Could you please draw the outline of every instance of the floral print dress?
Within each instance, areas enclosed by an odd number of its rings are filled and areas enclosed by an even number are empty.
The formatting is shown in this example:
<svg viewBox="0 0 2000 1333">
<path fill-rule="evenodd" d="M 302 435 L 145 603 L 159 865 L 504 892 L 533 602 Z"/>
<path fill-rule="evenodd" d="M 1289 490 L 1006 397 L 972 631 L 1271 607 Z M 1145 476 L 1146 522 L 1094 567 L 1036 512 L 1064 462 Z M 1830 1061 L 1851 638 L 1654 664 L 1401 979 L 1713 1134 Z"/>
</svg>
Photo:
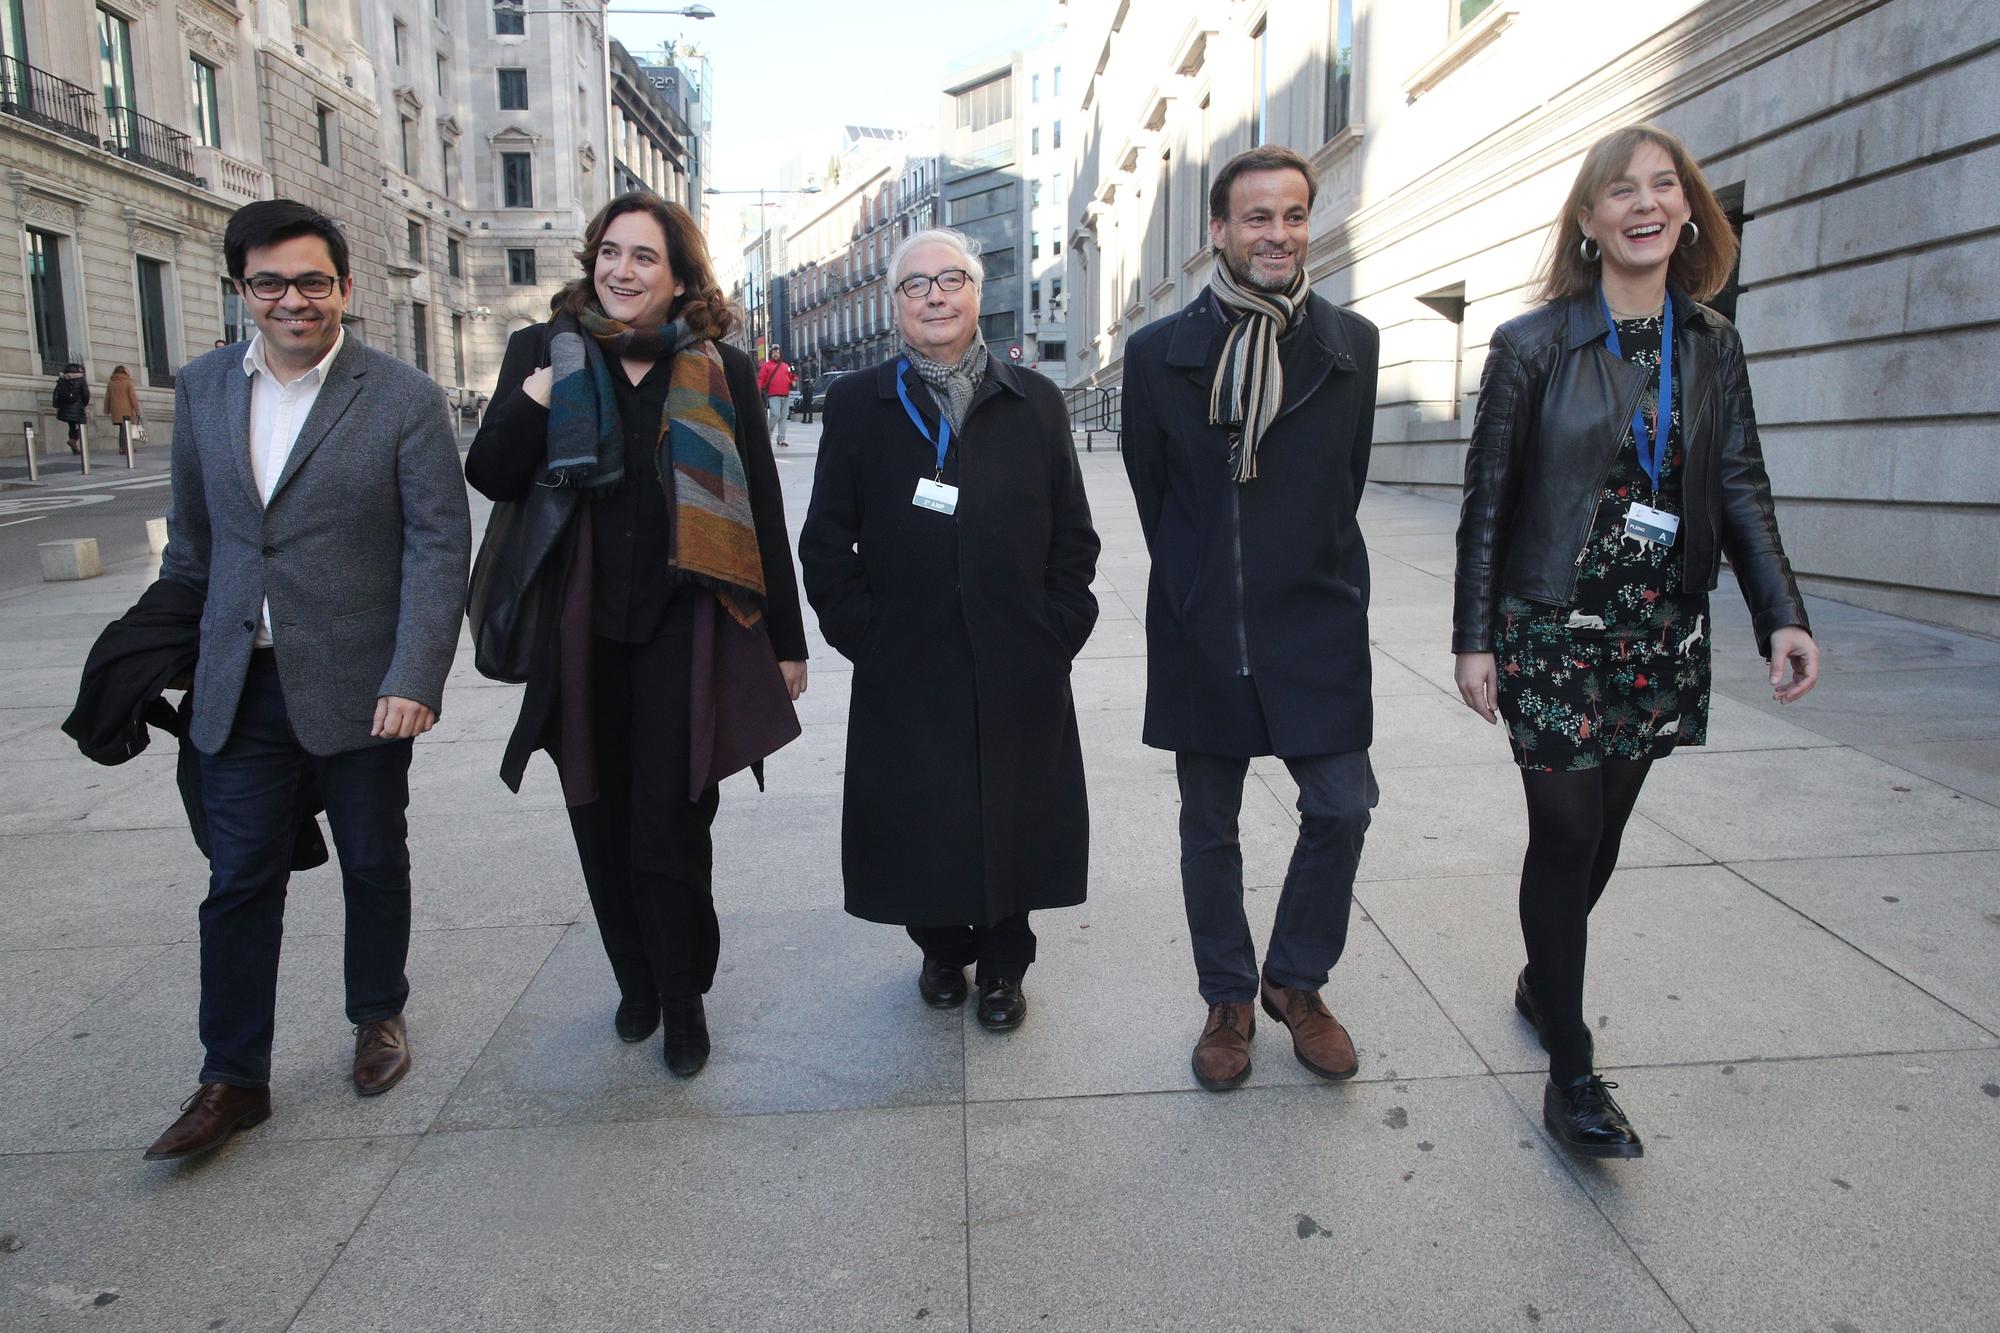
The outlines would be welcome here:
<svg viewBox="0 0 2000 1333">
<path fill-rule="evenodd" d="M 1681 381 L 1676 377 L 1670 413 L 1672 429 L 1657 499 L 1641 464 L 1629 424 L 1600 494 L 1591 534 L 1579 557 L 1574 602 L 1559 608 L 1506 595 L 1500 603 L 1495 645 L 1499 700 L 1516 763 L 1525 769 L 1554 772 L 1592 769 L 1606 759 L 1656 759 L 1678 746 L 1705 742 L 1710 689 L 1709 619 L 1706 593 L 1682 591 L 1682 550 L 1625 536 L 1625 514 L 1635 500 L 1681 515 L 1684 450 L 1681 423 Z M 1657 316 L 1617 324 L 1623 358 L 1649 374 L 1639 409 L 1655 422 L 1662 319 Z"/>
</svg>

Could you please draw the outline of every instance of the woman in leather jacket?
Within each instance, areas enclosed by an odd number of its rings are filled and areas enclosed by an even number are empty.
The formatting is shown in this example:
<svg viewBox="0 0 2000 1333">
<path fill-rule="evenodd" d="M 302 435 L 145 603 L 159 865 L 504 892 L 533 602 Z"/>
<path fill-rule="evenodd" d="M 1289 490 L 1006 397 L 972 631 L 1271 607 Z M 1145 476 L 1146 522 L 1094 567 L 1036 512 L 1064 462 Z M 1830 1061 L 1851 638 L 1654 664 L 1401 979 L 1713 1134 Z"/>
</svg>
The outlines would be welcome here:
<svg viewBox="0 0 2000 1333">
<path fill-rule="evenodd" d="M 1641 1157 L 1643 1143 L 1593 1067 L 1591 1037 L 1581 1009 L 1589 914 L 1615 868 L 1622 832 L 1653 760 L 1705 738 L 1710 677 L 1708 599 L 1726 553 L 1747 602 L 1777 701 L 1792 703 L 1816 684 L 1819 653 L 1779 538 L 1737 331 L 1700 302 L 1727 283 L 1738 247 L 1726 216 L 1682 143 L 1649 125 L 1614 131 L 1590 148 L 1558 220 L 1553 251 L 1539 282 L 1542 306 L 1497 328 L 1482 376 L 1457 541 L 1453 646 L 1460 697 L 1491 724 L 1504 715 L 1526 796 L 1530 832 L 1518 897 L 1527 959 L 1513 999 L 1551 1056 L 1543 1119 L 1553 1137 L 1580 1156 Z"/>
</svg>

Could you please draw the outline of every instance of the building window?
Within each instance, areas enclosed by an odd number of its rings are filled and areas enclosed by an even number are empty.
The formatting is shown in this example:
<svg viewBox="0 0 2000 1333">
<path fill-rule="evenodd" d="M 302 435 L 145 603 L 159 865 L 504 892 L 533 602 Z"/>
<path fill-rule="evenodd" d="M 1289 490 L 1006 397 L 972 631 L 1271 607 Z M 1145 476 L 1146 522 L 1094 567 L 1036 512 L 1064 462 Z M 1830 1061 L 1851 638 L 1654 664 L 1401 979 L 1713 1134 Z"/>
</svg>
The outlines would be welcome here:
<svg viewBox="0 0 2000 1333">
<path fill-rule="evenodd" d="M 1010 120 L 1012 115 L 1012 75 L 1004 74 L 956 96 L 958 128 L 978 132 Z"/>
<path fill-rule="evenodd" d="M 1031 259 L 1040 259 L 1042 251 L 1041 233 L 1038 229 L 1031 232 Z"/>
<path fill-rule="evenodd" d="M 982 337 L 989 342 L 1012 339 L 1018 336 L 1018 317 L 1016 311 L 1008 310 L 981 316 L 979 323 Z"/>
<path fill-rule="evenodd" d="M 66 237 L 30 228 L 27 232 L 32 312 L 37 346 L 44 374 L 58 374 L 65 363 L 73 359 L 70 342 L 65 257 Z"/>
<path fill-rule="evenodd" d="M 129 23 L 124 18 L 101 8 L 98 12 L 98 31 L 100 66 L 100 82 L 103 100 L 111 125 L 111 138 L 116 146 L 122 149 L 130 145 L 135 127 L 128 115 L 135 110 L 133 66 Z"/>
<path fill-rule="evenodd" d="M 1251 84 L 1252 106 L 1252 146 L 1259 146 L 1267 141 L 1269 132 L 1268 115 L 1268 22 L 1261 19 L 1251 33 L 1253 67 Z"/>
<path fill-rule="evenodd" d="M 441 191 L 448 195 L 454 194 L 457 186 L 457 175 L 455 150 L 451 141 L 440 133 Z"/>
<path fill-rule="evenodd" d="M 1171 278 L 1175 245 L 1175 220 L 1172 208 L 1173 165 L 1171 151 L 1162 151 L 1160 162 L 1160 184 L 1158 194 L 1158 229 L 1161 239 L 1159 277 L 1163 282 Z"/>
<path fill-rule="evenodd" d="M 1062 252 L 1062 240 L 1059 232 L 1051 238 L 1051 252 L 1052 256 L 1060 256 Z"/>
<path fill-rule="evenodd" d="M 462 276 L 462 249 L 460 241 L 454 237 L 448 237 L 446 243 L 446 259 L 448 276 L 456 278 Z"/>
<path fill-rule="evenodd" d="M 1052 77 L 1052 95 L 1059 98 L 1061 94 L 1062 74 L 1062 67 L 1058 65 L 1053 68 Z"/>
<path fill-rule="evenodd" d="M 1041 315 L 1043 304 L 1043 284 L 1034 282 L 1030 287 L 1030 313 L 1037 316 Z"/>
<path fill-rule="evenodd" d="M 989 252 L 980 256 L 985 269 L 984 280 L 989 285 L 996 281 L 1013 277 L 1018 273 L 1017 251 L 1010 247 Z"/>
<path fill-rule="evenodd" d="M 522 152 L 501 153 L 502 163 L 503 207 L 533 208 L 533 172 L 531 154 Z"/>
<path fill-rule="evenodd" d="M 1347 128 L 1351 122 L 1353 0 L 1335 0 L 1332 9 L 1332 26 L 1327 74 L 1327 87 L 1325 121 L 1325 138 L 1331 139 Z"/>
<path fill-rule="evenodd" d="M 220 335 L 225 342 L 232 343 L 239 341 L 244 337 L 247 320 L 242 296 L 231 279 L 224 277 L 220 281 L 220 302 L 221 318 Z"/>
<path fill-rule="evenodd" d="M 1059 150 L 1062 145 L 1062 124 L 1059 119 L 1052 122 L 1051 131 L 1051 148 Z"/>
<path fill-rule="evenodd" d="M 448 76 L 448 63 L 445 57 L 441 55 L 436 57 L 436 85 L 438 93 L 441 99 L 447 94 Z"/>
<path fill-rule="evenodd" d="M 1042 203 L 1042 182 L 1038 179 L 1030 181 L 1030 208 L 1037 207 Z"/>
<path fill-rule="evenodd" d="M 216 67 L 191 56 L 189 71 L 195 134 L 197 142 L 204 146 L 220 148 L 219 108 L 217 104 Z"/>
<path fill-rule="evenodd" d="M 1210 199 L 1212 180 L 1211 174 L 1213 143 L 1210 133 L 1210 99 L 1205 96 L 1199 104 L 1198 126 L 1200 137 L 1200 187 L 1197 205 L 1202 212 L 1203 224 L 1211 214 Z"/>
<path fill-rule="evenodd" d="M 532 286 L 537 282 L 536 251 L 531 248 L 513 248 L 507 250 L 508 282 L 512 285 L 523 285 Z"/>
<path fill-rule="evenodd" d="M 1041 99 L 1041 78 L 1039 74 L 1033 74 L 1031 78 L 1031 103 L 1039 103 Z"/>
<path fill-rule="evenodd" d="M 27 58 L 23 0 L 0 0 L 0 55 L 26 63 Z"/>
<path fill-rule="evenodd" d="M 523 35 L 525 31 L 525 16 L 518 2 L 494 5 L 495 35 Z"/>
<path fill-rule="evenodd" d="M 1491 6 L 1494 0 L 1447 0 L 1451 21 L 1451 35 L 1455 36 Z"/>
<path fill-rule="evenodd" d="M 464 315 L 455 312 L 451 317 L 451 335 L 454 375 L 454 383 L 462 386 L 466 382 L 463 333 L 464 325 Z"/>
<path fill-rule="evenodd" d="M 1041 153 L 1041 135 L 1040 126 L 1031 128 L 1030 149 L 1031 155 Z"/>
<path fill-rule="evenodd" d="M 424 227 L 420 221 L 412 219 L 406 221 L 407 235 L 408 258 L 413 262 L 421 264 L 424 257 Z"/>
<path fill-rule="evenodd" d="M 171 366 L 169 362 L 168 335 L 169 327 L 167 265 L 161 261 L 139 256 L 137 260 L 138 293 L 143 357 L 150 385 L 164 388 L 172 384 Z"/>
<path fill-rule="evenodd" d="M 1059 362 L 1066 359 L 1066 342 L 1061 340 L 1041 340 L 1038 346 L 1038 360 Z"/>
<path fill-rule="evenodd" d="M 429 373 L 429 346 L 428 309 L 424 303 L 413 302 L 411 306 L 412 319 L 413 363 L 422 372 Z"/>
<path fill-rule="evenodd" d="M 399 20 L 392 20 L 392 33 L 393 63 L 400 68 L 406 64 L 407 32 L 406 25 Z"/>
<path fill-rule="evenodd" d="M 417 158 L 415 144 L 416 122 L 413 118 L 405 116 L 400 120 L 400 149 L 401 169 L 405 175 L 414 175 Z"/>
<path fill-rule="evenodd" d="M 296 25 L 303 27 L 310 27 L 310 0 L 295 0 L 294 7 L 294 14 Z"/>
<path fill-rule="evenodd" d="M 325 166 L 333 167 L 336 139 L 335 113 L 325 105 L 317 104 L 315 119 L 319 161 Z"/>
<path fill-rule="evenodd" d="M 529 108 L 528 95 L 527 72 L 525 68 L 502 68 L 497 70 L 498 92 L 498 105 L 500 110 L 525 110 Z"/>
</svg>

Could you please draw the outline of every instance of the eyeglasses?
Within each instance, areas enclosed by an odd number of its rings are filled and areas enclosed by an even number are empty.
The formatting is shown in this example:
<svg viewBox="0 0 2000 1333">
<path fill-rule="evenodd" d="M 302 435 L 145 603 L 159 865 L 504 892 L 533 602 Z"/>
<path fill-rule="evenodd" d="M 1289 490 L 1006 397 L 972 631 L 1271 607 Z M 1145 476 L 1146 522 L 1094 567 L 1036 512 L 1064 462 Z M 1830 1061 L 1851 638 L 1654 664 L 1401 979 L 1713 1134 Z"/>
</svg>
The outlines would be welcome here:
<svg viewBox="0 0 2000 1333">
<path fill-rule="evenodd" d="M 262 272 L 245 280 L 245 286 L 253 296 L 261 300 L 272 301 L 281 299 L 289 288 L 296 287 L 300 295 L 308 299 L 323 299 L 331 295 L 338 285 L 340 279 L 323 273 L 313 272 L 290 278 Z"/>
<path fill-rule="evenodd" d="M 898 284 L 896 290 L 906 298 L 919 299 L 929 295 L 933 285 L 944 292 L 953 292 L 961 289 L 972 280 L 970 272 L 955 268 L 946 270 L 936 275 L 913 275 Z"/>
</svg>

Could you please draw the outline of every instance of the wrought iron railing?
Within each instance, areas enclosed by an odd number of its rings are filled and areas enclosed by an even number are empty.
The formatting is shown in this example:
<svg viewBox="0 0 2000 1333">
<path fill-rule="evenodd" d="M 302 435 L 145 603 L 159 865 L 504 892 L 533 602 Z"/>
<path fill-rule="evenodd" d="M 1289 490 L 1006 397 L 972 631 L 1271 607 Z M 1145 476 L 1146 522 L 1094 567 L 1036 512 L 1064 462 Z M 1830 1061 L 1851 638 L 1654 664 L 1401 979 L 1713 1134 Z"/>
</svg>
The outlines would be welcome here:
<svg viewBox="0 0 2000 1333">
<path fill-rule="evenodd" d="M 1065 390 L 1065 399 L 1069 412 L 1072 432 L 1083 432 L 1086 437 L 1086 452 L 1093 452 L 1094 434 L 1105 433 L 1111 437 L 1114 449 L 1120 447 L 1122 440 L 1122 385 L 1105 386 L 1079 386 Z"/>
<path fill-rule="evenodd" d="M 83 353 L 76 351 L 60 351 L 52 352 L 45 350 L 40 355 L 43 375 L 51 376 L 60 375 L 69 363 L 82 364 L 86 361 Z"/>
<path fill-rule="evenodd" d="M 64 135 L 95 145 L 99 141 L 98 115 L 95 94 L 8 55 L 0 58 L 0 113 L 12 115 Z"/>
<path fill-rule="evenodd" d="M 200 177 L 196 174 L 192 140 L 190 136 L 140 114 L 130 107 L 111 106 L 106 112 L 110 133 L 105 142 L 105 147 L 128 159 L 167 173 L 191 183 L 200 183 Z"/>
</svg>

